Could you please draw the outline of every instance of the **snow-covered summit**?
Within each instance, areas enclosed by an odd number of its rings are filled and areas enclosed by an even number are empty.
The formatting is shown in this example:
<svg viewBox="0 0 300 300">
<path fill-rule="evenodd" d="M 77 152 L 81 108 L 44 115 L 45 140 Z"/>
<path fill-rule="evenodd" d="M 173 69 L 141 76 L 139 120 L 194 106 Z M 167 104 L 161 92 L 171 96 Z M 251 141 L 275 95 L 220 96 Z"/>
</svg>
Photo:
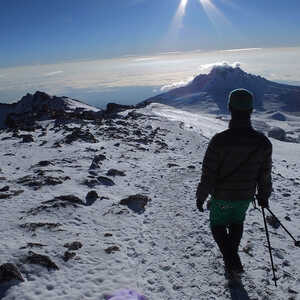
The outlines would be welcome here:
<svg viewBox="0 0 300 300">
<path fill-rule="evenodd" d="M 260 76 L 250 74 L 242 70 L 239 65 L 233 67 L 227 64 L 224 64 L 213 67 L 209 74 L 201 74 L 197 76 L 189 83 L 185 86 L 174 89 L 167 92 L 145 100 L 147 102 L 157 102 L 181 108 L 206 111 L 211 112 L 225 112 L 227 109 L 227 101 L 230 91 L 237 88 L 246 88 L 253 92 L 255 99 L 254 106 L 258 109 L 282 109 L 288 111 L 300 111 L 300 87 L 285 85 L 270 81 Z"/>
</svg>

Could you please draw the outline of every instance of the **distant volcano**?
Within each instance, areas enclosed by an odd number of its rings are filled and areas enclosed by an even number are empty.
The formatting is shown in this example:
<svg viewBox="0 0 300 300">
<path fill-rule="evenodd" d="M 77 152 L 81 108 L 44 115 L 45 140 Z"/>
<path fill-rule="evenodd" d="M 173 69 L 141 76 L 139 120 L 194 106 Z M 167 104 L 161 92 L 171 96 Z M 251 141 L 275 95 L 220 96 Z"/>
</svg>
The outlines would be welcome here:
<svg viewBox="0 0 300 300">
<path fill-rule="evenodd" d="M 227 112 L 227 106 L 228 96 L 231 90 L 238 88 L 246 88 L 253 92 L 255 96 L 254 105 L 257 110 L 282 110 L 292 112 L 300 112 L 300 87 L 281 84 L 267 80 L 263 77 L 250 74 L 245 72 L 239 67 L 232 67 L 228 65 L 223 65 L 214 67 L 209 74 L 201 74 L 197 76 L 189 83 L 185 87 L 176 88 L 145 100 L 144 102 L 156 102 L 184 109 L 193 110 L 199 110 L 217 113 L 223 113 Z"/>
</svg>

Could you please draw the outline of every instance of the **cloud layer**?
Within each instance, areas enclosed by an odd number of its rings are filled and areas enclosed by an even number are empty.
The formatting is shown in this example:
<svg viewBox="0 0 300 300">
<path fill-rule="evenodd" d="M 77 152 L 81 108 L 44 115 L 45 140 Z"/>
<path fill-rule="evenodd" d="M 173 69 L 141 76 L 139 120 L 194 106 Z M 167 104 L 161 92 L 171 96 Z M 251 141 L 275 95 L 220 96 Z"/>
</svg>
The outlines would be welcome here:
<svg viewBox="0 0 300 300">
<path fill-rule="evenodd" d="M 44 76 L 48 77 L 60 74 L 61 74 L 64 72 L 61 70 L 57 71 L 55 71 L 44 74 Z"/>
<path fill-rule="evenodd" d="M 218 65 L 239 66 L 247 72 L 265 77 L 270 80 L 300 83 L 300 48 L 280 48 L 276 49 L 255 49 L 248 50 L 232 49 L 236 51 L 192 52 L 166 53 L 145 57 L 128 57 L 116 59 L 75 62 L 52 65 L 43 65 L 0 69 L 0 102 L 10 102 L 18 100 L 26 93 L 41 90 L 52 94 L 69 96 L 71 90 L 73 98 L 77 95 L 87 102 L 93 94 L 95 99 L 97 94 L 105 95 L 105 99 L 109 98 L 109 90 L 123 89 L 127 94 L 123 98 L 130 96 L 133 102 L 143 100 L 142 97 L 153 96 L 153 94 L 142 94 L 140 91 L 136 97 L 134 91 L 137 87 L 149 91 L 156 89 L 160 93 L 175 87 L 179 87 L 187 84 L 197 75 L 210 72 L 212 67 Z M 118 99 L 109 99 L 119 102 L 123 101 L 121 92 Z M 104 100 L 99 96 L 99 101 Z"/>
</svg>

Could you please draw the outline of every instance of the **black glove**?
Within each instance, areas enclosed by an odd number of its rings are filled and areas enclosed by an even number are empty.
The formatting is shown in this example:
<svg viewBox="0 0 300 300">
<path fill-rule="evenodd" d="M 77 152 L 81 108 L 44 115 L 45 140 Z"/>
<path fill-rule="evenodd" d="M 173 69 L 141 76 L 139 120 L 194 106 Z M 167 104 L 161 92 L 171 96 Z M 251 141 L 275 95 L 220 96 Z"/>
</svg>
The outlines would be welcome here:
<svg viewBox="0 0 300 300">
<path fill-rule="evenodd" d="M 269 206 L 268 199 L 264 198 L 257 197 L 257 200 L 260 207 L 265 208 L 269 208 Z"/>
<path fill-rule="evenodd" d="M 211 201 L 211 199 L 207 201 L 207 210 L 210 210 L 211 206 L 212 199 Z"/>
<path fill-rule="evenodd" d="M 204 212 L 203 206 L 203 202 L 198 199 L 197 200 L 196 202 L 197 208 L 200 212 Z"/>
</svg>

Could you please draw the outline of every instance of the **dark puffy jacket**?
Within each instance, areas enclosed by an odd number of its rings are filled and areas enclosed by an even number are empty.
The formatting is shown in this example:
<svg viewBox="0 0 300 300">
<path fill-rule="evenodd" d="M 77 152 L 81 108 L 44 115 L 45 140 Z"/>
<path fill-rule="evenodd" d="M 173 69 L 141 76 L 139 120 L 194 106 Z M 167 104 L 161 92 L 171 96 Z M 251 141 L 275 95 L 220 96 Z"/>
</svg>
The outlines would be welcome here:
<svg viewBox="0 0 300 300">
<path fill-rule="evenodd" d="M 215 135 L 211 140 L 209 144 L 203 161 L 201 181 L 198 186 L 197 191 L 197 201 L 203 204 L 209 193 L 219 200 L 248 200 L 253 199 L 257 189 L 257 197 L 266 201 L 270 196 L 272 189 L 271 173 L 272 163 L 272 144 L 266 136 L 252 128 L 249 121 L 248 125 L 236 123 L 232 123 L 229 129 Z"/>
</svg>

